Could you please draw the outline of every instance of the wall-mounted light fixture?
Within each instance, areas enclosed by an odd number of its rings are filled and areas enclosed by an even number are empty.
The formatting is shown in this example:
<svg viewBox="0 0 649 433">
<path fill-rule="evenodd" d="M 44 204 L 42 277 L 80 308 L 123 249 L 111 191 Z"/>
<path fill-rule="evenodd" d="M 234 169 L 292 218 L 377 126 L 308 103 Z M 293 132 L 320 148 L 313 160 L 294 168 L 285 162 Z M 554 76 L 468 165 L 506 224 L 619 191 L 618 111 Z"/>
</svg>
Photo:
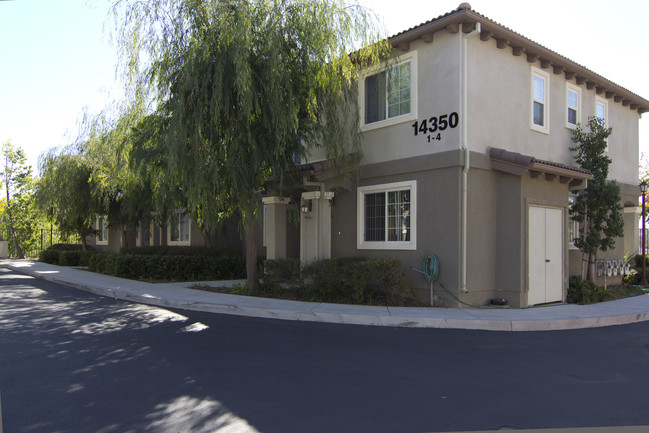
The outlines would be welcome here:
<svg viewBox="0 0 649 433">
<path fill-rule="evenodd" d="M 311 212 L 312 210 L 312 200 L 303 200 L 302 202 L 301 209 L 302 213 L 307 214 Z"/>
</svg>

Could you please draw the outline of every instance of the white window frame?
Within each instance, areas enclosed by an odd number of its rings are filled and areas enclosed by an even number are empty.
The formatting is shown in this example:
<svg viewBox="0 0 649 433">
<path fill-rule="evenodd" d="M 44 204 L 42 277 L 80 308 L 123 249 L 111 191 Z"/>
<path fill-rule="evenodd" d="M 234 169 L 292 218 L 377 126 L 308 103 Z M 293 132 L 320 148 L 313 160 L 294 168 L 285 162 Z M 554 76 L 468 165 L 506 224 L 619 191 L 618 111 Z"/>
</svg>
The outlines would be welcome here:
<svg viewBox="0 0 649 433">
<path fill-rule="evenodd" d="M 549 117 L 550 109 L 550 100 L 549 96 L 550 82 L 550 75 L 546 72 L 533 66 L 531 69 L 531 83 L 530 87 L 531 91 L 530 116 L 530 121 L 531 129 L 538 132 L 549 134 L 550 128 L 550 121 Z M 544 100 L 540 101 L 535 98 L 535 78 L 537 77 L 544 80 Z M 534 122 L 535 103 L 543 103 L 543 115 L 544 125 L 539 125 Z"/>
<path fill-rule="evenodd" d="M 357 249 L 393 250 L 416 250 L 417 228 L 417 180 L 412 180 L 403 182 L 357 187 Z M 365 241 L 365 213 L 364 198 L 366 194 L 371 194 L 384 192 L 399 191 L 402 190 L 410 190 L 410 212 L 409 217 L 410 241 Z M 385 228 L 387 232 L 388 228 L 387 219 L 389 218 L 386 210 L 386 221 Z M 388 204 L 386 199 L 386 208 Z M 385 237 L 387 240 L 387 233 Z"/>
<path fill-rule="evenodd" d="M 608 100 L 604 98 L 597 96 L 595 99 L 595 116 L 599 118 L 598 109 L 599 105 L 602 105 L 604 110 L 604 126 L 608 128 L 609 122 L 609 117 Z M 606 141 L 606 147 L 605 152 L 609 152 L 609 142 L 610 136 Z"/>
<path fill-rule="evenodd" d="M 99 232 L 96 236 L 96 245 L 109 245 L 109 232 L 107 216 L 105 215 L 98 215 L 96 218 L 96 227 Z"/>
<path fill-rule="evenodd" d="M 171 236 L 172 234 L 172 222 L 171 220 L 167 226 L 167 235 L 168 245 L 173 246 L 189 246 L 191 242 L 191 219 L 189 213 L 184 210 L 177 210 L 175 212 L 177 220 L 176 223 L 176 228 L 179 234 L 179 240 L 172 240 Z M 185 217 L 187 218 L 187 240 L 182 240 L 182 234 L 181 227 L 182 229 L 181 219 Z"/>
<path fill-rule="evenodd" d="M 574 129 L 581 123 L 581 115 L 582 111 L 581 106 L 582 97 L 581 88 L 570 83 L 566 83 L 566 87 L 565 96 L 566 100 L 565 125 L 567 128 Z M 569 101 L 569 96 L 570 92 L 576 93 L 577 97 L 577 107 L 571 107 Z M 569 114 L 571 108 L 576 111 L 575 122 L 574 124 L 569 122 Z"/>
<path fill-rule="evenodd" d="M 359 104 L 361 128 L 362 131 L 366 131 L 407 122 L 417 118 L 417 98 L 418 90 L 417 67 L 417 51 L 413 51 L 398 57 L 396 62 L 392 61 L 379 67 L 369 69 L 361 74 L 358 81 Z M 388 70 L 389 69 L 406 63 L 410 61 L 411 81 L 411 86 L 410 113 L 408 113 L 393 117 L 387 117 L 387 93 L 386 96 L 386 118 L 372 123 L 366 123 L 366 107 L 365 82 L 366 78 Z"/>
<path fill-rule="evenodd" d="M 596 97 L 595 104 L 595 116 L 599 118 L 598 111 L 598 105 L 602 105 L 604 109 L 604 118 L 603 118 L 605 127 L 606 126 L 608 126 L 608 119 L 609 115 L 608 110 L 608 101 L 605 99 L 600 97 Z"/>
</svg>

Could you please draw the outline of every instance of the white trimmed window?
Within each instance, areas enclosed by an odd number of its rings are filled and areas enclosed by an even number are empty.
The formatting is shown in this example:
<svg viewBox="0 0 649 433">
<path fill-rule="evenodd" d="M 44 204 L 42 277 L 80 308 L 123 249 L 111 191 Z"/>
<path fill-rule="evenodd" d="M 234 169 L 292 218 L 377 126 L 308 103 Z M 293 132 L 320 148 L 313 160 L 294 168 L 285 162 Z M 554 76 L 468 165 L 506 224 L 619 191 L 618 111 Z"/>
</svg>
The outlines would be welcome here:
<svg viewBox="0 0 649 433">
<path fill-rule="evenodd" d="M 416 117 L 416 97 L 417 93 L 416 62 L 416 52 L 412 52 L 399 58 L 399 62 L 381 70 L 376 69 L 363 75 L 359 81 L 359 94 L 363 129 L 367 130 L 399 123 L 410 120 Z"/>
<path fill-rule="evenodd" d="M 545 72 L 536 68 L 532 68 L 531 81 L 531 92 L 532 96 L 531 113 L 531 128 L 534 130 L 545 133 L 549 133 L 549 88 L 550 76 Z"/>
<path fill-rule="evenodd" d="M 191 226 L 189 214 L 183 211 L 176 211 L 175 217 L 168 226 L 168 237 L 170 245 L 190 245 L 190 234 Z"/>
<path fill-rule="evenodd" d="M 108 245 L 109 241 L 109 234 L 108 221 L 106 216 L 102 215 L 97 217 L 96 228 L 97 228 L 96 241 L 96 245 Z"/>
<path fill-rule="evenodd" d="M 608 101 L 605 99 L 598 97 L 596 99 L 596 116 L 604 121 L 604 124 L 607 125 L 608 123 Z"/>
<path fill-rule="evenodd" d="M 596 117 L 603 120 L 604 127 L 608 127 L 608 101 L 605 99 L 600 97 L 596 97 L 596 102 L 595 106 L 596 112 Z M 608 151 L 609 142 L 607 138 L 607 144 L 606 151 Z"/>
<path fill-rule="evenodd" d="M 357 248 L 362 249 L 416 249 L 416 191 L 417 181 L 411 181 L 361 187 L 357 188 L 357 203 L 358 229 Z"/>
<path fill-rule="evenodd" d="M 571 128 L 575 128 L 581 121 L 581 88 L 568 83 L 566 85 L 566 127 Z"/>
</svg>

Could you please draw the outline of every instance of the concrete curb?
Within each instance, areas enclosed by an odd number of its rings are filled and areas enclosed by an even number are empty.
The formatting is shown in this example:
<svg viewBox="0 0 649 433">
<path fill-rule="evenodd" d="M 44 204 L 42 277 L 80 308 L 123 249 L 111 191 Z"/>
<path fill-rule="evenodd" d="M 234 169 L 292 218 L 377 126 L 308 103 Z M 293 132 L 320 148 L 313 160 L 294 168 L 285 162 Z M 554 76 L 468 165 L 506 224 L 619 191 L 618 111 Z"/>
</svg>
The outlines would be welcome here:
<svg viewBox="0 0 649 433">
<path fill-rule="evenodd" d="M 5 267 L 30 276 L 61 284 L 91 293 L 116 299 L 162 307 L 221 314 L 285 320 L 373 326 L 501 331 L 541 331 L 578 329 L 618 325 L 649 321 L 649 301 L 639 306 L 627 301 L 623 308 L 610 311 L 600 305 L 592 306 L 565 305 L 525 310 L 490 310 L 362 306 L 288 301 L 195 291 L 182 284 L 157 284 L 144 283 L 110 277 L 112 281 L 123 283 L 114 288 L 81 282 L 61 275 L 66 267 L 52 267 L 64 270 L 59 273 L 34 270 L 8 263 L 1 263 Z M 129 283 L 140 285 L 140 290 L 123 287 Z M 159 296 L 166 291 L 174 296 Z M 155 290 L 142 290 L 142 286 Z"/>
</svg>

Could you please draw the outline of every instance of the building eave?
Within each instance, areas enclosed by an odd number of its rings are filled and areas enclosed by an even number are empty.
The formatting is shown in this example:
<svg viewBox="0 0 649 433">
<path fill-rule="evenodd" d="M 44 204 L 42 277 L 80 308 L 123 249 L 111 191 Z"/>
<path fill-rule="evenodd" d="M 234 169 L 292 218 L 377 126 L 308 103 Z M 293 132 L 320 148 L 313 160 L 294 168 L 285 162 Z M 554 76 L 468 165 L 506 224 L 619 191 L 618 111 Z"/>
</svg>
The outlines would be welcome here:
<svg viewBox="0 0 649 433">
<path fill-rule="evenodd" d="M 573 81 L 578 85 L 584 85 L 588 89 L 603 97 L 641 114 L 649 111 L 649 101 L 573 61 L 519 34 L 472 10 L 467 3 L 463 3 L 456 10 L 388 38 L 391 46 L 405 52 L 409 51 L 411 43 L 421 39 L 428 43 L 434 43 L 434 34 L 444 30 L 453 33 L 461 32 L 466 33 L 473 31 L 479 21 L 481 28 L 480 39 L 484 42 L 495 40 L 498 49 L 510 49 L 513 56 L 524 56 L 529 64 L 534 64 L 557 75 L 564 75 L 567 81 Z"/>
</svg>

